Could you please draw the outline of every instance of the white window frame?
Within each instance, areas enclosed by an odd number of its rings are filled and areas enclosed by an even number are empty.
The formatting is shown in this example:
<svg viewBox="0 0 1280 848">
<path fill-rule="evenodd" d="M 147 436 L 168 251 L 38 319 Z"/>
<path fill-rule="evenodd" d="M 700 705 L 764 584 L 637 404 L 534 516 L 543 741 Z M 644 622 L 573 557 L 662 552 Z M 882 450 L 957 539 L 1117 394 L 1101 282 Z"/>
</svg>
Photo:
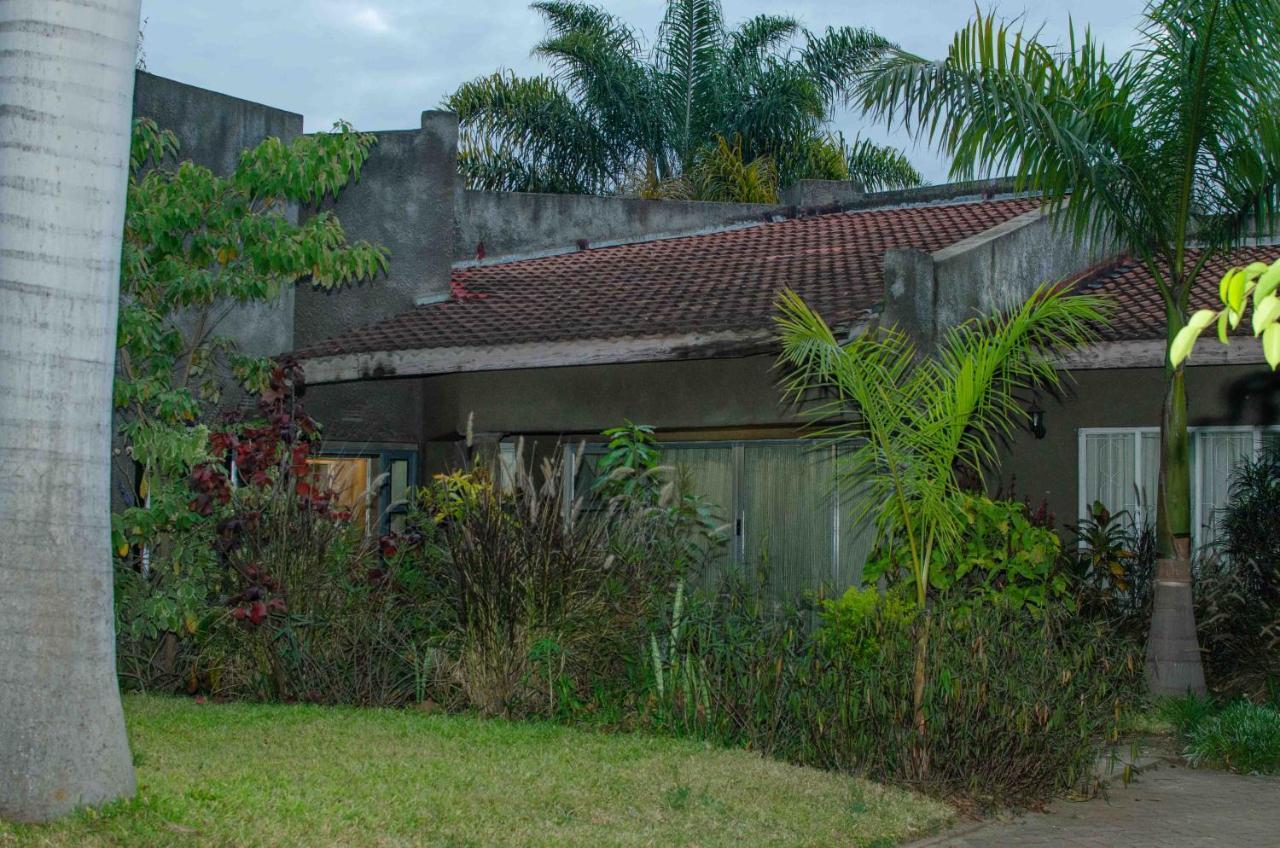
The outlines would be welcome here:
<svg viewBox="0 0 1280 848">
<path fill-rule="evenodd" d="M 1260 457 L 1263 446 L 1264 436 L 1269 433 L 1280 434 L 1280 426 L 1246 425 L 1224 425 L 1220 426 L 1188 426 L 1189 436 L 1193 446 L 1194 464 L 1191 470 L 1192 478 L 1192 536 L 1194 549 L 1200 547 L 1200 535 L 1205 522 L 1205 501 L 1203 483 L 1205 452 L 1194 445 L 1198 435 L 1205 434 L 1250 432 L 1253 436 L 1253 459 Z M 1078 428 L 1077 448 L 1078 460 L 1077 480 L 1078 502 L 1078 521 L 1089 517 L 1089 499 L 1085 490 L 1085 482 L 1087 478 L 1086 457 L 1086 437 L 1092 435 L 1131 435 L 1134 439 L 1134 480 L 1144 479 L 1142 464 L 1141 435 L 1159 434 L 1160 427 L 1095 427 L 1091 428 Z M 1146 520 L 1145 514 L 1141 519 Z"/>
</svg>

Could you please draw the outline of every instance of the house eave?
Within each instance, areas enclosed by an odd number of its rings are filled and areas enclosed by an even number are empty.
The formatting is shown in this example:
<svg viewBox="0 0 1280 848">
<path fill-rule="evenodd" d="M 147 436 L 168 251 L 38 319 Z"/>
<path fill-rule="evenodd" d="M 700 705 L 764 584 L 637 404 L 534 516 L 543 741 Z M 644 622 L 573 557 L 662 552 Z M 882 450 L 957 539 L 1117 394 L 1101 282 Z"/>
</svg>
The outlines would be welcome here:
<svg viewBox="0 0 1280 848">
<path fill-rule="evenodd" d="M 1074 370 L 1098 370 L 1128 368 L 1163 368 L 1165 360 L 1166 342 L 1160 339 L 1103 342 L 1062 356 L 1059 361 L 1063 368 Z M 1215 339 L 1206 337 L 1197 346 L 1187 362 L 1188 366 L 1256 364 L 1265 362 L 1260 345 L 1255 339 L 1241 338 L 1228 345 L 1222 345 Z"/>
<path fill-rule="evenodd" d="M 318 384 L 468 372 L 737 357 L 776 352 L 776 335 L 771 329 L 723 331 L 656 336 L 536 342 L 506 345 L 376 351 L 304 358 L 300 362 L 308 384 Z"/>
</svg>

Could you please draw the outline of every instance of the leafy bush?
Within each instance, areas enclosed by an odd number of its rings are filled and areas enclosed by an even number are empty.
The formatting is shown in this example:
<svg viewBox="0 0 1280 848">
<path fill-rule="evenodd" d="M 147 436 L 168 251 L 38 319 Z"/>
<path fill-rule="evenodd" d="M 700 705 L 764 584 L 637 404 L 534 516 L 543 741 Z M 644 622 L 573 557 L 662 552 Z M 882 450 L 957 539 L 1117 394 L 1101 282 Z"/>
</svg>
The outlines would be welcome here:
<svg viewBox="0 0 1280 848">
<path fill-rule="evenodd" d="M 1161 713 L 1175 725 L 1185 745 L 1184 754 L 1192 765 L 1221 768 L 1236 772 L 1269 774 L 1280 773 L 1280 709 L 1273 705 L 1262 705 L 1241 699 L 1220 707 L 1211 700 L 1189 697 L 1169 701 L 1161 705 Z"/>
<path fill-rule="evenodd" d="M 1271 447 L 1257 459 L 1243 461 L 1233 471 L 1231 498 L 1220 520 L 1221 548 L 1203 560 L 1199 571 L 1196 597 L 1200 639 L 1206 651 L 1206 673 L 1215 689 L 1257 698 L 1280 685 L 1280 508 L 1280 446 Z"/>
<path fill-rule="evenodd" d="M 1111 620 L 1121 629 L 1137 638 L 1144 638 L 1150 622 L 1154 568 L 1157 555 L 1154 530 L 1149 524 L 1135 529 L 1128 511 L 1112 512 L 1099 502 L 1094 502 L 1086 518 L 1067 528 L 1074 538 L 1063 557 L 1066 571 L 1073 577 L 1073 588 L 1084 614 Z"/>
<path fill-rule="evenodd" d="M 647 465 L 655 460 L 641 449 L 640 473 L 615 478 L 616 493 L 591 509 L 565 501 L 560 460 L 545 462 L 537 473 L 517 458 L 510 492 L 494 487 L 484 469 L 439 477 L 435 486 L 419 491 L 405 532 L 384 540 L 393 574 L 414 574 L 444 606 L 433 617 L 439 656 L 446 665 L 439 680 L 439 699 L 448 706 L 466 706 L 491 715 L 570 716 L 603 687 L 623 688 L 638 645 L 643 643 L 655 597 L 691 572 L 697 560 L 689 555 L 700 524 L 688 521 L 687 497 L 650 484 Z"/>
<path fill-rule="evenodd" d="M 752 748 L 799 763 L 859 773 L 981 803 L 1016 804 L 1037 802 L 1089 779 L 1098 743 L 1118 733 L 1117 716 L 1140 692 L 1140 653 L 1100 623 L 1082 620 L 1061 605 L 1052 603 L 1037 614 L 1002 603 L 919 611 L 893 599 L 872 605 L 867 591 L 825 605 L 824 625 L 813 632 L 803 608 L 780 612 L 761 602 L 756 587 L 731 579 L 713 596 L 687 599 L 676 648 L 670 651 L 664 698 L 649 697 L 649 720 L 658 728 Z M 923 778 L 915 767 L 919 736 L 914 705 L 916 643 L 922 627 L 929 631 L 924 742 L 931 767 Z M 665 621 L 657 627 L 660 633 L 677 632 Z"/>
<path fill-rule="evenodd" d="M 148 526 L 142 555 L 127 544 L 117 570 L 121 673 L 127 687 L 146 689 L 179 689 L 222 697 L 374 704 L 404 703 L 413 692 L 420 623 L 401 591 L 387 579 L 370 543 L 348 513 L 334 507 L 334 496 L 316 482 L 307 462 L 318 439 L 318 428 L 295 401 L 301 375 L 293 364 L 283 361 L 271 371 L 255 417 L 228 423 L 208 435 L 210 455 L 233 458 L 238 480 L 234 485 L 228 465 L 211 459 L 194 467 L 187 481 L 181 520 L 163 528 Z M 169 553 L 176 546 L 198 552 L 201 571 L 182 571 Z M 154 521 L 161 510 L 126 510 L 125 520 Z M 174 609 L 173 597 L 182 597 L 187 607 Z M 180 628 L 169 622 L 180 613 Z"/>
<path fill-rule="evenodd" d="M 941 602 L 953 605 L 997 601 L 1014 606 L 1041 609 L 1052 601 L 1062 602 L 1068 600 L 1068 581 L 1055 569 L 1061 542 L 1053 532 L 1032 522 L 1024 504 L 1012 501 L 998 501 L 982 496 L 970 495 L 960 501 L 959 507 L 964 517 L 965 527 L 950 559 L 932 564 L 929 570 L 930 587 L 937 592 Z M 910 576 L 910 570 L 902 560 L 902 548 L 881 548 L 874 553 L 864 568 L 864 580 L 875 581 L 885 574 L 895 583 Z"/>
</svg>

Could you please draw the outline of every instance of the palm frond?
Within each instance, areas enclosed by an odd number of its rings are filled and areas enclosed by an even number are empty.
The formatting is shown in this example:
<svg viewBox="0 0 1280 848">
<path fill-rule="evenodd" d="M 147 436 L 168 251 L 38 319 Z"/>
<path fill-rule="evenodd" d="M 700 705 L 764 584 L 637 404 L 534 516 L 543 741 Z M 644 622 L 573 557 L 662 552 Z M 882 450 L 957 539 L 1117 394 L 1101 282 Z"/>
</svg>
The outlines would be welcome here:
<svg viewBox="0 0 1280 848">
<path fill-rule="evenodd" d="M 774 51 L 783 47 L 802 30 L 798 20 L 788 16 L 766 15 L 762 14 L 748 19 L 728 34 L 727 65 L 735 69 L 748 69 L 757 65 Z"/>
<path fill-rule="evenodd" d="M 848 178 L 860 182 L 865 190 L 871 192 L 915 187 L 924 183 L 923 177 L 902 151 L 892 147 L 876 144 L 867 139 L 859 139 L 846 149 L 845 154 Z"/>
<path fill-rule="evenodd" d="M 806 31 L 806 42 L 801 54 L 801 62 L 807 73 L 818 82 L 827 106 L 848 95 L 861 75 L 897 46 L 870 28 L 846 27 L 829 27 L 819 35 Z"/>
<path fill-rule="evenodd" d="M 670 0 L 658 34 L 656 55 L 671 133 L 671 141 L 678 159 L 688 165 L 699 144 L 702 129 L 708 124 L 709 112 L 708 106 L 715 98 L 715 84 L 724 54 L 726 37 L 721 6 L 718 0 Z"/>
<path fill-rule="evenodd" d="M 542 186 L 520 190 L 600 191 L 606 189 L 617 168 L 619 153 L 594 120 L 553 81 L 545 77 L 520 78 L 510 73 L 500 72 L 462 84 L 446 101 L 446 106 L 459 115 L 461 161 L 465 176 L 477 181 L 475 187 L 501 188 L 524 182 Z"/>
<path fill-rule="evenodd" d="M 909 551 L 919 599 L 923 601 L 931 564 L 948 560 L 964 533 L 963 492 L 956 471 L 966 467 L 979 472 L 995 457 L 995 442 L 1019 419 L 1018 393 L 1033 386 L 1054 387 L 1059 379 L 1053 357 L 1091 341 L 1106 310 L 1102 300 L 1046 286 L 1006 316 L 964 324 L 951 332 L 935 358 L 920 355 L 906 336 L 890 328 L 840 344 L 828 325 L 792 291 L 779 296 L 776 324 L 787 374 L 783 390 L 819 424 L 813 436 L 853 445 L 841 455 L 840 472 L 847 485 L 861 492 L 852 518 L 857 522 L 873 514 L 881 542 L 891 540 Z"/>
</svg>

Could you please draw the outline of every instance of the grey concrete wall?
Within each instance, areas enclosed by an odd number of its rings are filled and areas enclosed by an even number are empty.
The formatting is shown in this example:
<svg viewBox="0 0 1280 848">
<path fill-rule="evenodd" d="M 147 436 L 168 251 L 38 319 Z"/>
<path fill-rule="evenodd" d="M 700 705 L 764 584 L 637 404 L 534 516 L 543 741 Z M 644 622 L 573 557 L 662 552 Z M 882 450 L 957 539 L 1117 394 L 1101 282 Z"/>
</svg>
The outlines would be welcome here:
<svg viewBox="0 0 1280 848">
<path fill-rule="evenodd" d="M 934 253 L 911 249 L 889 249 L 883 258 L 886 291 L 884 321 L 899 327 L 923 347 L 930 347 L 943 337 L 947 329 L 974 318 L 1015 308 L 1043 284 L 1069 278 L 1093 267 L 1115 252 L 1110 244 L 1074 240 L 1056 217 L 1034 210 Z"/>
<path fill-rule="evenodd" d="M 588 246 L 639 239 L 657 235 L 679 235 L 736 223 L 763 221 L 768 214 L 782 212 L 784 207 L 770 205 L 653 200 L 635 198 L 526 193 L 509 193 L 460 190 L 454 240 L 454 259 L 475 260 L 478 246 L 483 242 L 485 258 L 573 251 L 583 242 Z"/>
<path fill-rule="evenodd" d="M 780 198 L 784 205 L 807 208 L 824 207 L 843 207 L 862 199 L 866 195 L 860 182 L 849 180 L 840 181 L 829 180 L 803 179 L 796 182 L 782 191 Z"/>
<path fill-rule="evenodd" d="M 998 482 L 1007 490 L 1015 477 L 1017 497 L 1029 497 L 1034 505 L 1046 498 L 1059 523 L 1075 521 L 1078 502 L 1078 429 L 1088 427 L 1158 427 L 1165 383 L 1162 368 L 1075 371 L 1067 382 L 1068 392 L 1063 398 L 1041 398 L 1045 412 L 1046 437 L 1038 441 L 1028 432 L 1020 430 L 1003 455 Z M 1186 371 L 1190 426 L 1280 425 L 1280 375 L 1273 374 L 1265 365 L 1238 365 L 1234 366 L 1192 366 Z"/>
<path fill-rule="evenodd" d="M 447 297 L 452 260 L 456 167 L 457 117 L 450 112 L 424 111 L 420 130 L 381 132 L 358 181 L 326 206 L 336 213 L 350 240 L 367 240 L 389 249 L 389 272 L 370 281 L 329 291 L 303 286 L 297 291 L 294 344 L 300 348 L 350 328 L 366 324 L 409 310 L 420 300 Z"/>
<path fill-rule="evenodd" d="M 234 171 L 242 151 L 274 136 L 288 143 L 303 132 L 303 117 L 295 113 L 192 86 L 142 71 L 137 71 L 134 98 L 134 116 L 154 119 L 160 128 L 174 131 L 180 144 L 179 159 L 193 161 L 224 177 Z M 258 356 L 278 354 L 293 347 L 294 291 L 286 288 L 277 304 L 233 305 L 214 331 L 218 334 L 233 339 L 241 351 Z M 296 212 L 289 215 L 296 221 Z"/>
</svg>

